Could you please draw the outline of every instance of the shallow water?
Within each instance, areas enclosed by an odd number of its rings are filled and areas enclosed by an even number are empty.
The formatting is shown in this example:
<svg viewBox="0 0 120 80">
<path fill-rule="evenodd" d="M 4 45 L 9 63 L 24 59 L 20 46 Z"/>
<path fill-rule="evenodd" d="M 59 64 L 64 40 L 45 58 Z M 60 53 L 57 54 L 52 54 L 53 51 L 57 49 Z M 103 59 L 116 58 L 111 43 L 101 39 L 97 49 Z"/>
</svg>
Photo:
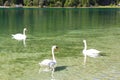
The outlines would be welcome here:
<svg viewBox="0 0 120 80">
<path fill-rule="evenodd" d="M 0 12 L 0 64 L 2 65 L 0 68 L 1 73 L 0 75 L 0 79 L 3 80 L 15 80 L 19 79 L 28 80 L 35 79 L 33 80 L 38 80 L 43 78 L 43 80 L 49 80 L 50 76 L 49 74 L 38 74 L 38 62 L 45 58 L 51 58 L 51 45 L 56 44 L 60 47 L 60 51 L 56 52 L 56 57 L 58 61 L 58 65 L 67 67 L 67 70 L 56 71 L 55 74 L 55 78 L 58 80 L 68 80 L 66 79 L 73 80 L 73 79 L 80 80 L 99 80 L 103 79 L 106 80 L 119 79 L 119 55 L 120 49 L 119 45 L 120 39 L 120 27 L 119 29 L 120 21 L 120 9 L 118 8 L 115 9 L 111 8 L 104 9 L 100 8 L 82 8 L 78 9 L 72 8 L 73 9 L 64 8 L 59 9 L 47 8 L 43 9 L 29 8 L 10 8 L 2 9 L 1 7 Z M 82 53 L 83 47 L 82 41 L 85 37 L 87 39 L 88 47 L 96 48 L 106 54 L 106 56 L 98 59 L 93 59 L 89 58 L 86 69 L 83 69 L 82 60 L 83 62 L 83 57 Z M 10 34 L 14 34 L 19 32 L 22 33 L 24 27 L 25 27 L 29 30 L 26 32 L 27 36 L 27 47 L 25 48 L 22 43 L 12 39 Z M 80 65 L 77 63 L 80 62 Z M 104 63 L 103 61 L 104 58 Z"/>
</svg>

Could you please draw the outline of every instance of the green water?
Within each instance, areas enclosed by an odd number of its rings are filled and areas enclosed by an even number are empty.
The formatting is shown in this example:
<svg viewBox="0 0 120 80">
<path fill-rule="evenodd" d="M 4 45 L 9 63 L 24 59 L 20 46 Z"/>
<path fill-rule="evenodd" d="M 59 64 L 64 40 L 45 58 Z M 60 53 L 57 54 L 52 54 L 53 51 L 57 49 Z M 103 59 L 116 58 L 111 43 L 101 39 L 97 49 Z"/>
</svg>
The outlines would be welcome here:
<svg viewBox="0 0 120 80">
<path fill-rule="evenodd" d="M 87 29 L 100 28 L 106 28 L 115 27 L 119 27 L 120 23 L 119 24 L 120 18 L 120 10 L 118 7 L 117 9 L 111 8 L 112 9 L 108 8 L 106 9 L 98 8 L 92 9 L 92 8 L 72 9 L 55 9 L 50 8 L 46 9 L 40 9 L 30 8 L 32 9 L 24 8 L 11 8 L 9 9 L 0 9 L 0 35 L 5 34 L 10 34 L 18 32 L 21 32 L 24 27 L 26 27 L 28 30 L 30 35 L 31 34 L 40 36 L 49 35 L 50 33 L 59 34 L 64 34 L 66 31 L 71 30 Z"/>
<path fill-rule="evenodd" d="M 118 8 L 83 8 L 77 9 L 71 8 L 73 9 L 64 8 L 59 9 L 47 8 L 43 9 L 31 8 L 6 8 L 2 9 L 1 7 L 0 12 L 0 66 L 0 80 L 50 80 L 50 73 L 44 73 L 38 74 L 39 67 L 38 63 L 44 59 L 49 58 L 47 59 L 51 59 L 51 46 L 55 44 L 59 47 L 59 51 L 55 52 L 55 56 L 57 60 L 57 65 L 58 71 L 55 71 L 55 76 L 56 80 L 118 80 L 120 79 L 119 75 L 120 71 L 119 69 L 120 65 L 119 63 L 120 59 L 119 57 L 120 47 L 119 43 L 120 41 L 120 16 L 120 9 Z M 88 58 L 87 59 L 87 63 L 86 67 L 82 65 L 83 61 L 83 56 L 82 51 L 84 47 L 83 48 L 83 44 L 82 39 L 86 39 L 88 44 L 88 48 L 94 48 L 100 50 L 104 56 L 101 57 L 96 59 Z M 24 47 L 22 43 L 12 39 L 11 34 L 14 34 L 19 32 L 22 33 L 22 31 L 25 26 L 28 30 L 26 31 L 27 37 L 26 43 L 27 47 Z"/>
</svg>

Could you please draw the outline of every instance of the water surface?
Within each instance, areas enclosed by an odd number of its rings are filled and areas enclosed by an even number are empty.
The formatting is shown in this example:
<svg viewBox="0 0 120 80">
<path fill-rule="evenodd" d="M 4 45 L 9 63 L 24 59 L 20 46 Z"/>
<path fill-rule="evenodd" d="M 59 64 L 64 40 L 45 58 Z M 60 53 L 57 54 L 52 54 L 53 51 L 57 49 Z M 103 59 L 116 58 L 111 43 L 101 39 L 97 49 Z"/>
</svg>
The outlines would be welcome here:
<svg viewBox="0 0 120 80">
<path fill-rule="evenodd" d="M 88 29 L 94 29 L 115 27 L 119 27 L 120 23 L 119 24 L 120 18 L 120 9 L 118 8 L 106 8 L 108 9 L 102 8 L 74 8 L 70 9 L 64 8 L 57 8 L 59 9 L 53 8 L 33 8 L 10 8 L 4 9 L 6 8 L 1 8 L 0 11 L 0 35 L 3 34 L 10 34 L 18 32 L 21 32 L 24 27 L 27 27 L 29 31 L 29 35 L 30 34 L 41 36 L 48 35 L 51 33 L 58 34 L 65 34 L 63 33 L 69 30 L 73 30 Z"/>
<path fill-rule="evenodd" d="M 0 8 L 0 66 L 1 64 L 0 69 L 1 73 L 0 76 L 0 80 L 41 80 L 39 79 L 46 80 L 50 80 L 50 74 L 48 73 L 49 74 L 44 73 L 38 74 L 38 62 L 44 60 L 42 59 L 51 58 L 51 46 L 55 44 L 56 45 L 61 48 L 55 53 L 56 58 L 58 62 L 57 67 L 62 66 L 62 67 L 66 67 L 68 68 L 63 70 L 57 71 L 55 73 L 55 78 L 58 80 L 102 80 L 103 78 L 109 80 L 119 80 L 119 65 L 120 67 L 119 61 L 120 43 L 119 45 L 120 39 L 120 26 L 119 28 L 120 22 L 120 9 L 118 8 L 83 8 L 70 8 L 72 9 L 66 8 L 61 8 L 57 9 L 53 8 Z M 101 57 L 96 59 L 88 58 L 87 66 L 84 68 L 82 63 L 83 61 L 82 49 L 84 48 L 82 40 L 86 39 L 88 44 L 88 48 L 94 48 L 99 50 L 103 52 L 106 56 Z M 28 28 L 27 35 L 27 39 L 26 41 L 27 47 L 24 47 L 22 43 L 15 40 L 11 39 L 11 34 L 16 34 L 14 33 L 21 32 L 21 34 L 24 27 Z"/>
</svg>

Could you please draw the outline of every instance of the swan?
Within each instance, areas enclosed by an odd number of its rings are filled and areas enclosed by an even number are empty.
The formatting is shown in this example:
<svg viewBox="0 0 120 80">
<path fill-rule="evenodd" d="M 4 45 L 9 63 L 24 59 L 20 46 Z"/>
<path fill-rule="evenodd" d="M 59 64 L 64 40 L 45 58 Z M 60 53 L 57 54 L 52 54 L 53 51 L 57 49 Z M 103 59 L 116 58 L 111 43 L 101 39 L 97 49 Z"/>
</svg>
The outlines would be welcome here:
<svg viewBox="0 0 120 80">
<path fill-rule="evenodd" d="M 87 45 L 86 40 L 83 40 L 84 46 L 83 52 L 84 58 L 84 66 L 86 63 L 86 58 L 87 56 L 95 58 L 99 56 L 99 54 L 101 51 L 94 49 L 88 49 L 87 51 Z"/>
<path fill-rule="evenodd" d="M 52 75 L 51 75 L 53 79 L 53 75 L 56 63 L 57 63 L 55 58 L 54 53 L 55 49 L 59 49 L 58 48 L 55 44 L 53 47 L 52 45 L 52 59 L 51 60 L 49 59 L 45 59 L 39 63 L 40 67 L 46 67 L 46 71 L 51 70 L 52 71 Z M 39 74 L 41 70 L 39 68 Z"/>
<path fill-rule="evenodd" d="M 12 38 L 18 40 L 19 41 L 23 40 L 23 43 L 26 48 L 26 43 L 25 42 L 27 35 L 26 37 L 25 31 L 28 29 L 24 28 L 23 30 L 23 34 L 19 33 L 15 34 L 12 34 Z"/>
</svg>

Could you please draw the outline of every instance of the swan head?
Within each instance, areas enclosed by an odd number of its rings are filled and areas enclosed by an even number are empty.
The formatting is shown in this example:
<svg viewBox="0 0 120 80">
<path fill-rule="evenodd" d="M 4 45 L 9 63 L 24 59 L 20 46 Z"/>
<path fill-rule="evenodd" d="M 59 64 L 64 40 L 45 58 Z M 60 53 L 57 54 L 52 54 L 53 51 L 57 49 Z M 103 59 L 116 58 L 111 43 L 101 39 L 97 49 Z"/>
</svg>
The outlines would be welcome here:
<svg viewBox="0 0 120 80">
<path fill-rule="evenodd" d="M 53 45 L 52 48 L 52 50 L 55 50 L 59 48 L 55 45 Z"/>
<path fill-rule="evenodd" d="M 27 29 L 28 28 L 24 28 L 25 32 Z"/>
<path fill-rule="evenodd" d="M 84 44 L 86 41 L 87 40 L 83 40 Z"/>
</svg>

